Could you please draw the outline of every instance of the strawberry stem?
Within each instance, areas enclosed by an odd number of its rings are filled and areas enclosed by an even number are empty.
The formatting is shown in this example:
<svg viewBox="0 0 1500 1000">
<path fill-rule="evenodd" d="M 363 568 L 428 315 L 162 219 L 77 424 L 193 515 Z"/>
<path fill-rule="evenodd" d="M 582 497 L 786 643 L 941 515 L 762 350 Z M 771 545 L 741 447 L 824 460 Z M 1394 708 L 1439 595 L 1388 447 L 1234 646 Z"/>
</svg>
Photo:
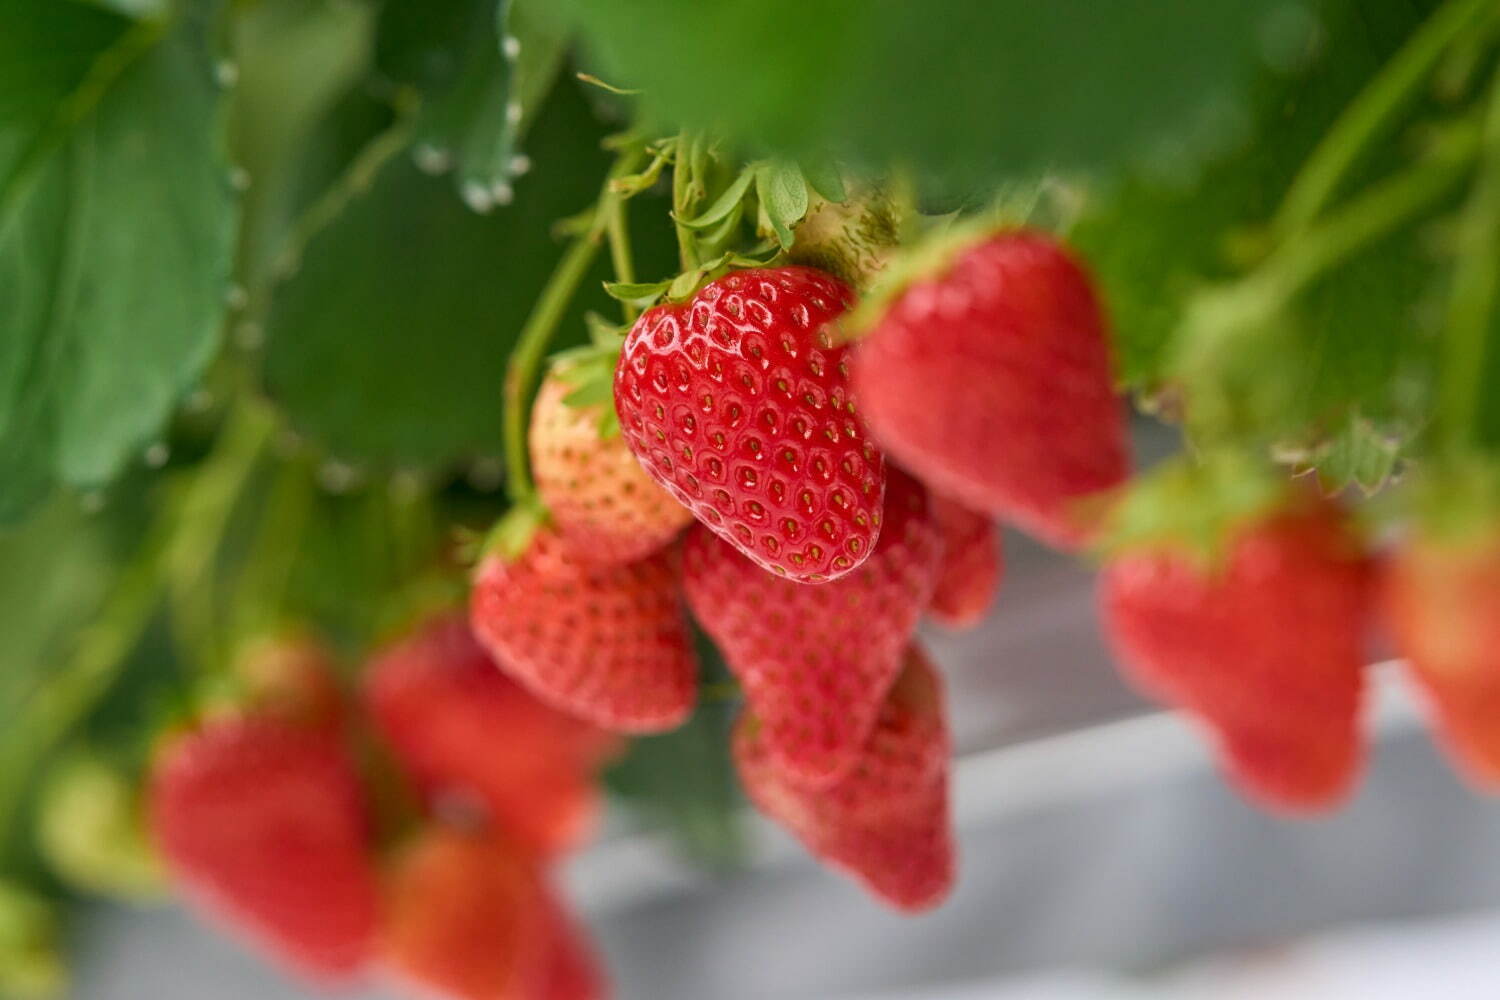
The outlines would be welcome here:
<svg viewBox="0 0 1500 1000">
<path fill-rule="evenodd" d="M 504 384 L 502 441 L 505 449 L 508 495 L 515 505 L 529 501 L 535 494 L 529 468 L 526 440 L 528 405 L 537 374 L 550 341 L 594 261 L 623 195 L 613 182 L 635 171 L 645 155 L 639 142 L 632 142 L 621 152 L 605 180 L 599 198 L 588 215 L 588 227 L 564 252 L 523 326 L 509 359 Z M 624 219 L 622 211 L 618 215 L 622 236 Z"/>
<path fill-rule="evenodd" d="M 1451 288 L 1447 332 L 1441 347 L 1436 425 L 1440 445 L 1456 453 L 1473 438 L 1486 372 L 1486 339 L 1500 295 L 1500 197 L 1500 70 L 1496 70 L 1483 127 L 1480 167 L 1472 193 L 1460 216 L 1455 270 Z"/>
<path fill-rule="evenodd" d="M 1433 15 L 1384 67 L 1347 108 L 1299 170 L 1270 226 L 1278 237 L 1285 238 L 1307 227 L 1325 206 L 1362 153 L 1408 100 L 1412 99 L 1447 48 L 1494 11 L 1493 0 L 1454 0 Z"/>
</svg>

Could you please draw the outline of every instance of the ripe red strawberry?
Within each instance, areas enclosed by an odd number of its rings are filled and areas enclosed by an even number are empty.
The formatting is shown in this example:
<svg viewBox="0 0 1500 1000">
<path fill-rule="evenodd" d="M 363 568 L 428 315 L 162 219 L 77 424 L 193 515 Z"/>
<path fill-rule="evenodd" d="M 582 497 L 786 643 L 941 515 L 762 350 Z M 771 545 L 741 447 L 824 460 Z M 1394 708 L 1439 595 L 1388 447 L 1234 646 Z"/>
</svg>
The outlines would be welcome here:
<svg viewBox="0 0 1500 1000">
<path fill-rule="evenodd" d="M 941 271 L 906 285 L 857 348 L 853 359 L 855 395 L 876 439 L 895 458 L 938 491 L 976 509 L 1001 516 L 1054 545 L 1074 547 L 1089 533 L 1078 500 L 1121 484 L 1129 469 L 1122 407 L 1113 389 L 1105 322 L 1089 280 L 1079 265 L 1048 236 L 1022 230 L 994 234 L 959 251 Z"/>
<path fill-rule="evenodd" d="M 293 634 L 264 639 L 248 646 L 235 660 L 235 673 L 246 689 L 247 702 L 257 714 L 271 715 L 307 726 L 337 731 L 343 723 L 345 714 L 344 696 L 337 679 L 337 671 L 331 651 L 322 643 L 308 635 Z"/>
<path fill-rule="evenodd" d="M 1225 766 L 1246 793 L 1280 810 L 1303 811 L 1329 806 L 1347 794 L 1364 754 L 1358 723 L 1363 684 L 1363 642 L 1369 593 L 1367 561 L 1344 513 L 1327 501 L 1299 496 L 1258 511 L 1234 526 L 1215 560 L 1167 540 L 1117 554 L 1103 570 L 1101 596 L 1108 633 L 1125 674 L 1146 693 L 1192 712 L 1212 731 Z"/>
<path fill-rule="evenodd" d="M 602 1000 L 609 993 L 599 961 L 584 932 L 565 910 L 554 900 L 551 907 L 550 934 L 552 941 L 538 995 L 542 1000 Z"/>
<path fill-rule="evenodd" d="M 512 844 L 490 836 L 438 827 L 426 832 L 397 858 L 387 886 L 387 905 L 381 950 L 385 968 L 392 978 L 425 995 L 454 1000 L 491 1000 L 545 996 L 540 989 L 551 973 L 553 935 L 550 905 L 536 860 Z"/>
<path fill-rule="evenodd" d="M 944 711 L 941 682 L 920 649 L 911 646 L 905 657 L 905 668 L 881 706 L 878 721 L 848 775 L 828 787 L 807 786 L 782 767 L 765 739 L 766 730 L 752 713 L 747 713 L 736 726 L 733 749 L 742 783 L 756 807 L 788 828 L 818 858 L 851 874 L 877 896 L 902 910 L 919 911 L 939 904 L 951 889 L 954 875 L 954 855 L 948 804 L 948 780 L 951 745 Z"/>
<path fill-rule="evenodd" d="M 473 636 L 463 615 L 449 614 L 433 618 L 409 636 L 382 651 L 368 667 L 364 677 L 364 695 L 371 717 L 429 799 L 464 793 L 479 798 L 499 827 L 530 848 L 550 854 L 579 844 L 597 816 L 599 801 L 593 772 L 616 749 L 618 738 L 545 706 L 499 670 Z"/>
<path fill-rule="evenodd" d="M 276 959 L 312 979 L 331 981 L 345 979 L 359 970 L 368 957 L 376 927 L 378 896 L 362 790 L 353 766 L 332 736 L 271 718 L 225 718 L 170 743 L 155 763 L 150 788 L 150 820 L 154 838 L 174 879 L 194 902 L 246 935 Z"/>
<path fill-rule="evenodd" d="M 819 582 L 845 575 L 869 557 L 877 538 L 885 480 L 883 458 L 870 442 L 850 396 L 844 348 L 833 347 L 831 326 L 851 304 L 852 291 L 837 279 L 808 267 L 738 270 L 707 284 L 687 303 L 656 306 L 643 314 L 627 336 L 615 377 L 615 403 L 625 438 L 645 469 L 702 522 L 765 569 L 802 582 Z"/>
<path fill-rule="evenodd" d="M 941 532 L 944 552 L 941 573 L 928 610 L 929 616 L 944 626 L 957 629 L 973 627 L 982 620 L 993 602 L 1002 575 L 1002 556 L 998 531 L 990 517 L 973 511 L 953 500 L 932 495 L 933 512 Z"/>
<path fill-rule="evenodd" d="M 665 546 L 693 519 L 690 511 L 662 489 L 646 473 L 620 434 L 605 438 L 600 434 L 601 406 L 573 406 L 563 402 L 574 389 L 556 371 L 543 381 L 532 412 L 529 439 L 532 471 L 537 488 L 558 533 L 580 559 L 617 564 L 641 558 Z"/>
<path fill-rule="evenodd" d="M 904 649 L 936 586 L 942 544 L 922 486 L 892 467 L 886 496 L 884 529 L 873 555 L 850 575 L 814 588 L 766 573 L 732 547 L 700 527 L 690 532 L 684 550 L 684 587 L 696 617 L 721 648 L 758 718 L 768 752 L 805 782 L 834 782 L 853 766 L 877 716 L 882 699 L 899 672 Z"/>
<path fill-rule="evenodd" d="M 1492 787 L 1500 786 L 1500 527 L 1471 537 L 1439 538 L 1423 533 L 1400 548 L 1392 560 L 1384 581 L 1386 619 L 1412 676 L 1429 697 L 1435 724 L 1457 762 L 1476 783 Z"/>
<path fill-rule="evenodd" d="M 632 563 L 612 567 L 579 562 L 549 528 L 537 531 L 519 557 L 510 563 L 496 551 L 479 564 L 471 596 L 471 623 L 476 636 L 503 669 L 543 701 L 565 712 L 618 732 L 652 732 L 675 728 L 690 714 L 696 697 L 697 667 L 680 598 L 676 549 L 670 549 Z"/>
</svg>

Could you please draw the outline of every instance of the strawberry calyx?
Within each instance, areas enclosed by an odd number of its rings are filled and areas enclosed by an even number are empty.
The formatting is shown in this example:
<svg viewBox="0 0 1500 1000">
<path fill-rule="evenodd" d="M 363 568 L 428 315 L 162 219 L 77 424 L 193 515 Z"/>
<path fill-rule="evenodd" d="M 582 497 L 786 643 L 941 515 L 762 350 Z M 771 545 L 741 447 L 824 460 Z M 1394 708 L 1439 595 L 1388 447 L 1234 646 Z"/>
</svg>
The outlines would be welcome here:
<svg viewBox="0 0 1500 1000">
<path fill-rule="evenodd" d="M 1094 545 L 1096 554 L 1105 559 L 1145 549 L 1175 549 L 1207 569 L 1221 565 L 1233 539 L 1245 528 L 1295 500 L 1295 489 L 1258 462 L 1238 452 L 1224 452 L 1197 459 L 1185 457 L 1169 460 L 1134 482 L 1115 502 L 1104 517 L 1103 528 Z"/>
<path fill-rule="evenodd" d="M 540 500 L 533 494 L 519 501 L 504 515 L 498 519 L 486 538 L 480 554 L 481 560 L 494 554 L 507 563 L 513 563 L 524 554 L 537 531 L 546 523 L 548 515 Z"/>
</svg>

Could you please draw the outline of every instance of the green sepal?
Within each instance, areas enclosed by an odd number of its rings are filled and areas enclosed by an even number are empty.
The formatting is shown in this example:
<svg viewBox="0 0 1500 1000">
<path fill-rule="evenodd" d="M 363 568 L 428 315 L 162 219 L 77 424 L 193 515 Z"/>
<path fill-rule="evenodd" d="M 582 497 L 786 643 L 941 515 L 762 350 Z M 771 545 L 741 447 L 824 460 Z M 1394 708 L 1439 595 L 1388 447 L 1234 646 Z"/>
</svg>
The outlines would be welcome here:
<svg viewBox="0 0 1500 1000">
<path fill-rule="evenodd" d="M 546 523 L 548 515 L 539 498 L 533 495 L 518 502 L 498 520 L 487 535 L 480 553 L 481 560 L 493 554 L 508 563 L 516 561 L 527 549 L 536 532 Z"/>
<path fill-rule="evenodd" d="M 757 178 L 759 172 L 753 167 L 747 167 L 735 180 L 704 212 L 692 218 L 677 220 L 684 226 L 695 229 L 703 229 L 715 225 L 733 212 L 741 204 L 749 190 L 750 186 Z"/>
<path fill-rule="evenodd" d="M 804 159 L 800 164 L 802 177 L 815 193 L 827 201 L 838 204 L 847 200 L 848 194 L 842 171 L 831 158 Z"/>
<path fill-rule="evenodd" d="M 762 211 L 782 250 L 790 249 L 793 241 L 793 229 L 803 218 L 809 208 L 809 196 L 807 184 L 797 165 L 776 161 L 768 161 L 757 165 L 754 169 L 757 195 Z"/>
<path fill-rule="evenodd" d="M 581 408 L 605 404 L 612 401 L 613 397 L 611 381 L 599 379 L 588 379 L 563 398 L 564 405 L 574 408 Z"/>
<path fill-rule="evenodd" d="M 1168 460 L 1137 479 L 1111 507 L 1094 550 L 1103 560 L 1142 550 L 1172 550 L 1185 555 L 1207 569 L 1217 565 L 1242 527 L 1256 522 L 1287 502 L 1292 488 L 1265 463 L 1238 452 L 1226 451 L 1199 458 L 1181 456 Z"/>
<path fill-rule="evenodd" d="M 653 305 L 667 292 L 673 283 L 671 280 L 651 283 L 637 283 L 605 282 L 604 287 L 607 294 L 619 301 L 643 309 Z"/>
</svg>

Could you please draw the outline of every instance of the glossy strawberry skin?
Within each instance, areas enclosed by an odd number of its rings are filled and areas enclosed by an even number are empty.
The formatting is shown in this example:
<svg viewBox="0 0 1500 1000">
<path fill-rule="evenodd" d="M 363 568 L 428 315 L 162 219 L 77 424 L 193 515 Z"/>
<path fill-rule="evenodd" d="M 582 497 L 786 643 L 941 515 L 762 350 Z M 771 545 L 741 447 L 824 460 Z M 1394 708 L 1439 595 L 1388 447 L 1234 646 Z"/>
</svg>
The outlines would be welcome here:
<svg viewBox="0 0 1500 1000">
<path fill-rule="evenodd" d="M 941 531 L 944 552 L 940 576 L 928 610 L 929 617 L 948 628 L 957 629 L 971 628 L 983 620 L 993 602 L 1001 580 L 1003 563 L 998 530 L 990 517 L 976 512 L 951 499 L 932 495 L 933 512 Z"/>
<path fill-rule="evenodd" d="M 165 749 L 154 765 L 150 789 L 150 820 L 154 838 L 176 883 L 193 901 L 260 946 L 271 957 L 301 975 L 320 982 L 339 982 L 356 974 L 370 955 L 377 924 L 378 889 L 371 861 L 370 835 L 362 791 L 352 764 L 332 736 L 267 717 L 220 719 L 177 739 Z"/>
<path fill-rule="evenodd" d="M 1463 544 L 1442 543 L 1416 538 L 1398 548 L 1383 577 L 1383 602 L 1386 622 L 1413 678 L 1429 701 L 1436 729 L 1467 776 L 1479 786 L 1500 787 L 1500 533 L 1492 537 L 1472 539 Z"/>
<path fill-rule="evenodd" d="M 948 800 L 951 745 L 944 708 L 941 682 L 923 654 L 914 647 L 907 653 L 904 670 L 881 707 L 877 723 L 861 750 L 857 764 L 837 783 L 821 787 L 805 785 L 781 766 L 765 742 L 761 723 L 749 712 L 737 725 L 732 748 L 741 780 L 754 805 L 798 837 L 815 856 L 855 877 L 877 896 L 898 909 L 915 912 L 937 906 L 952 888 L 955 864 Z"/>
<path fill-rule="evenodd" d="M 510 843 L 485 834 L 433 827 L 397 856 L 387 882 L 386 916 L 381 943 L 382 964 L 391 977 L 422 995 L 461 1000 L 488 1000 L 543 996 L 540 989 L 551 973 L 552 915 L 536 860 Z"/>
<path fill-rule="evenodd" d="M 677 550 L 673 548 L 619 567 L 580 562 L 549 528 L 537 532 L 522 555 L 511 563 L 493 553 L 478 566 L 471 595 L 470 620 L 475 635 L 501 668 L 547 705 L 612 731 L 626 733 L 658 732 L 676 727 L 690 715 L 696 698 L 697 668 L 681 600 Z"/>
<path fill-rule="evenodd" d="M 1298 507 L 1275 512 L 1239 529 L 1219 566 L 1209 567 L 1171 547 L 1147 549 L 1113 558 L 1101 575 L 1101 601 L 1108 634 L 1124 673 L 1147 694 L 1192 712 L 1212 730 L 1225 767 L 1245 792 L 1270 807 L 1293 813 L 1327 808 L 1345 797 L 1362 763 L 1363 742 L 1358 728 L 1365 662 L 1363 642 L 1371 593 L 1369 566 L 1342 513 L 1331 504 L 1311 499 Z"/>
<path fill-rule="evenodd" d="M 692 513 L 655 483 L 640 465 L 622 435 L 600 438 L 600 406 L 575 407 L 563 402 L 573 388 L 556 373 L 543 381 L 532 411 L 529 439 L 532 473 L 538 490 L 559 535 L 579 559 L 614 564 L 640 559 L 668 545 L 692 520 Z"/>
<path fill-rule="evenodd" d="M 855 395 L 879 445 L 936 491 L 1011 522 L 1049 543 L 1072 549 L 1084 541 L 1090 530 L 1079 500 L 1120 485 L 1129 471 L 1123 408 L 1114 391 L 1104 317 L 1084 270 L 1048 236 L 1024 230 L 999 233 L 961 250 L 942 273 L 909 284 L 859 344 L 853 360 Z"/>
<path fill-rule="evenodd" d="M 690 532 L 684 548 L 684 587 L 695 616 L 720 647 L 760 721 L 768 751 L 806 782 L 833 782 L 854 765 L 886 693 L 899 672 L 904 649 L 936 585 L 942 546 L 924 488 L 899 470 L 891 469 L 885 509 L 885 527 L 872 557 L 845 578 L 813 587 L 768 574 L 720 539 L 699 527 Z"/>
<path fill-rule="evenodd" d="M 501 671 L 474 638 L 465 617 L 449 613 L 431 619 L 408 636 L 383 650 L 367 667 L 363 681 L 364 701 L 373 720 L 426 797 L 433 802 L 453 795 L 477 797 L 497 825 L 531 849 L 550 854 L 578 845 L 592 828 L 600 804 L 594 771 L 616 749 L 618 738 L 542 704 Z"/>
<path fill-rule="evenodd" d="M 736 271 L 707 284 L 687 303 L 654 307 L 642 315 L 626 338 L 615 378 L 615 401 L 624 436 L 645 469 L 704 524 L 766 570 L 802 582 L 823 582 L 848 573 L 870 556 L 879 533 L 885 478 L 883 457 L 870 441 L 850 393 L 845 349 L 833 346 L 831 326 L 851 304 L 853 291 L 837 279 L 810 268 L 796 266 Z"/>
</svg>

